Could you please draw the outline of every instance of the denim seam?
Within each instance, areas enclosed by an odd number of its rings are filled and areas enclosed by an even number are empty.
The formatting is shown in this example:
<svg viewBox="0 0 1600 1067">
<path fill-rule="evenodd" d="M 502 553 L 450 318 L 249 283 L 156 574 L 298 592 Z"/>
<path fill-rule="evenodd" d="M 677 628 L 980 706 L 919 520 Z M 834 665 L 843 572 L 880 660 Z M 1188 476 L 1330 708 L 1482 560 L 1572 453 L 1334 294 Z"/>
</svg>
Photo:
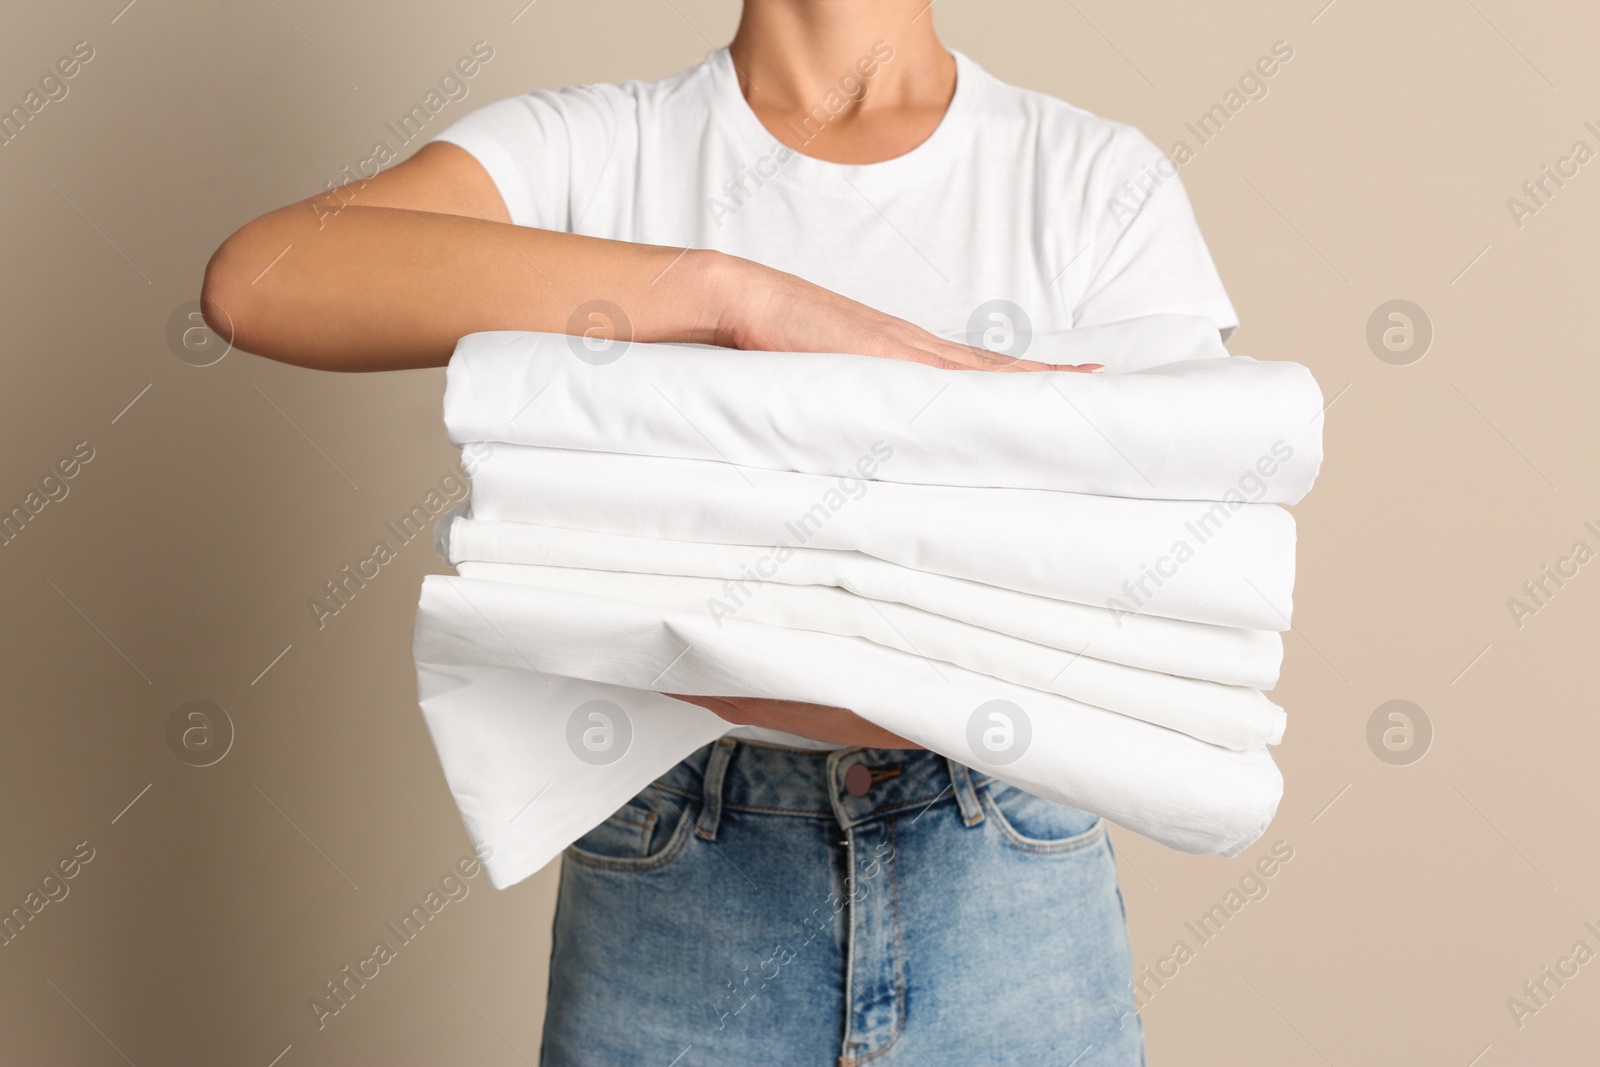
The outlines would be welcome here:
<svg viewBox="0 0 1600 1067">
<path fill-rule="evenodd" d="M 722 805 L 724 811 L 739 811 L 808 816 L 820 818 L 831 818 L 833 814 L 831 810 L 826 808 L 810 809 L 799 809 L 726 802 Z M 703 794 L 703 789 L 700 793 L 688 791 L 674 786 L 657 783 L 657 787 L 664 791 L 673 793 L 686 799 L 691 799 Z"/>
<path fill-rule="evenodd" d="M 1002 839 L 1008 846 L 1025 853 L 1039 855 L 1066 855 L 1081 851 L 1098 843 L 1105 836 L 1105 820 L 1099 816 L 1090 828 L 1074 835 L 1055 841 L 1026 837 L 1009 822 L 990 793 L 986 791 L 982 799 L 988 806 L 996 824 L 1000 828 Z"/>
<path fill-rule="evenodd" d="M 943 798 L 950 790 L 947 785 L 936 794 L 919 796 L 894 805 L 875 808 L 865 815 L 859 818 L 853 818 L 850 822 L 851 826 L 861 825 L 876 819 L 890 816 L 920 805 L 931 807 L 933 803 Z"/>
<path fill-rule="evenodd" d="M 693 791 L 678 787 L 659 780 L 652 784 L 655 788 L 663 792 L 670 792 L 687 799 L 703 795 L 703 787 L 699 790 Z"/>
<path fill-rule="evenodd" d="M 735 811 L 804 816 L 818 818 L 833 818 L 835 813 L 829 809 L 799 809 L 724 801 L 722 808 L 723 812 Z M 936 794 L 919 796 L 894 805 L 874 809 L 864 816 L 851 820 L 851 825 L 860 825 L 875 818 L 889 816 L 919 805 L 928 805 L 942 798 L 951 789 L 947 786 Z M 659 789 L 692 799 L 696 794 L 672 786 L 658 785 Z"/>
<path fill-rule="evenodd" d="M 887 829 L 890 851 L 888 876 L 891 905 L 891 923 L 894 934 L 895 952 L 894 968 L 895 976 L 894 981 L 897 1027 L 890 1040 L 881 1048 L 864 1056 L 852 1057 L 842 1063 L 842 1067 L 857 1067 L 881 1058 L 894 1049 L 905 1029 L 907 1008 L 904 982 L 902 929 L 898 911 L 898 878 L 894 860 L 897 855 L 895 844 L 897 820 L 889 819 Z"/>
<path fill-rule="evenodd" d="M 895 939 L 895 981 L 897 1017 L 898 1022 L 897 1031 L 884 1051 L 894 1047 L 905 1030 L 908 998 L 905 987 L 903 930 L 899 914 L 898 866 L 896 862 L 898 851 L 896 845 L 898 820 L 890 818 L 887 829 L 890 845 L 892 920 Z"/>
<path fill-rule="evenodd" d="M 651 846 L 659 819 L 658 809 L 659 805 L 659 797 L 652 796 L 650 809 L 645 814 L 642 820 L 636 824 L 639 836 L 639 854 L 641 858 L 649 856 Z"/>
<path fill-rule="evenodd" d="M 833 813 L 826 809 L 798 809 L 735 803 L 724 804 L 724 811 L 739 811 L 772 814 L 803 816 L 826 819 L 832 817 Z"/>
<path fill-rule="evenodd" d="M 682 854 L 694 829 L 694 822 L 685 811 L 672 837 L 661 853 L 653 857 L 634 859 L 625 859 L 614 857 L 602 857 L 597 854 L 586 852 L 575 845 L 569 846 L 565 853 L 566 857 L 581 865 L 595 869 L 622 872 L 648 873 L 658 870 L 666 866 Z"/>
<path fill-rule="evenodd" d="M 856 1047 L 856 1043 L 850 1040 L 854 1020 L 853 985 L 858 940 L 857 935 L 857 924 L 860 917 L 857 902 L 847 900 L 849 913 L 844 956 L 844 985 L 842 991 L 845 1041 L 839 1059 L 840 1067 L 852 1067 L 859 1062 L 850 1050 Z M 847 830 L 845 842 L 848 868 L 847 884 L 855 880 L 856 872 L 855 847 L 855 835 Z"/>
</svg>

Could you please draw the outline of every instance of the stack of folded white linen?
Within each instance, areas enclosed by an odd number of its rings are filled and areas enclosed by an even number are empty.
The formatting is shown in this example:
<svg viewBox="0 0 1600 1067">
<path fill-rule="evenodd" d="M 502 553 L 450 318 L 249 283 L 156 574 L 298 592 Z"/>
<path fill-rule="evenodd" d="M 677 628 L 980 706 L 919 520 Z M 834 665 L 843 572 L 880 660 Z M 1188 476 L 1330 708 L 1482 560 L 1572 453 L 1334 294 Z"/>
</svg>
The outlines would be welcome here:
<svg viewBox="0 0 1600 1067">
<path fill-rule="evenodd" d="M 1283 780 L 1266 747 L 1281 740 L 1285 713 L 1261 694 L 1276 683 L 1291 608 L 1296 527 L 1285 509 L 1309 491 L 1321 462 L 1322 394 L 1304 366 L 1229 355 L 1209 321 L 1165 314 L 1035 338 L 1027 358 L 1061 364 L 1105 363 L 1107 373 L 953 371 L 850 354 L 776 353 L 636 342 L 597 360 L 568 335 L 486 332 L 462 338 L 448 367 L 444 421 L 453 444 L 470 447 L 471 500 L 438 524 L 438 550 L 460 575 L 425 578 L 414 640 L 421 706 L 469 833 L 494 851 L 485 866 L 500 887 L 530 875 L 682 758 L 733 728 L 709 711 L 661 694 L 760 697 L 843 707 L 937 753 L 1188 852 L 1234 855 L 1262 835 L 1280 800 Z"/>
</svg>

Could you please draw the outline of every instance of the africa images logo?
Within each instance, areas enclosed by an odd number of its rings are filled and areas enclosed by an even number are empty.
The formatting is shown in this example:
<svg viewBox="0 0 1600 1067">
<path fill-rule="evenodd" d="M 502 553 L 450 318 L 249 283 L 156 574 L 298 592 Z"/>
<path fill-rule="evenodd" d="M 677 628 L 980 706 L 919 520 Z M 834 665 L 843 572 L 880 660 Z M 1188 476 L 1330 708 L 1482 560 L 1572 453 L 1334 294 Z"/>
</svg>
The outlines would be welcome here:
<svg viewBox="0 0 1600 1067">
<path fill-rule="evenodd" d="M 1032 738 L 1031 721 L 1023 708 L 1011 701 L 1003 699 L 992 699 L 981 704 L 972 712 L 967 725 L 967 740 L 969 748 L 978 760 L 991 766 L 1004 766 L 1015 762 L 1026 753 Z"/>
<path fill-rule="evenodd" d="M 630 716 L 618 705 L 607 699 L 593 699 L 578 705 L 569 717 L 566 731 L 568 747 L 582 762 L 596 766 L 604 766 L 617 762 L 626 754 L 631 744 L 633 733 Z"/>
</svg>

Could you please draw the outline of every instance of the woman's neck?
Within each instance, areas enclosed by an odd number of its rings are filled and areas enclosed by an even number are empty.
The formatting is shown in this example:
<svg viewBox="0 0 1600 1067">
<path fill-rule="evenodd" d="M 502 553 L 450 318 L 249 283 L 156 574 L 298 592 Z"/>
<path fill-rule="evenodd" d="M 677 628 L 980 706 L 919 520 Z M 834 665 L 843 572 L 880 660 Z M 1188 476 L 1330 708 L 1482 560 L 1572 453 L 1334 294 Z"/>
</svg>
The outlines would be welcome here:
<svg viewBox="0 0 1600 1067">
<path fill-rule="evenodd" d="M 840 163 L 870 163 L 904 154 L 925 140 L 939 124 L 953 96 L 956 78 L 955 60 L 937 39 L 926 0 L 886 0 L 871 4 L 856 0 L 746 0 L 739 28 L 728 49 L 746 99 L 762 123 L 780 142 L 811 156 Z"/>
</svg>

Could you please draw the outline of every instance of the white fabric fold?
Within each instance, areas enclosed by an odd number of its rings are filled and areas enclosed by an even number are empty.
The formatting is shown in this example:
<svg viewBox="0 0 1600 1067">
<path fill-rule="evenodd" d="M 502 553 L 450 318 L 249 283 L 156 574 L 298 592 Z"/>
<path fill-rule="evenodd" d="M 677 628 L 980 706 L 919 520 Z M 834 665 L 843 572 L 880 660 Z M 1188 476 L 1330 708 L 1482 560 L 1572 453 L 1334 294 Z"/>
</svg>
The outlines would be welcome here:
<svg viewBox="0 0 1600 1067">
<path fill-rule="evenodd" d="M 876 603 L 834 587 L 747 583 L 732 591 L 714 579 L 635 574 L 508 563 L 459 563 L 461 577 L 629 601 L 665 616 L 703 614 L 719 629 L 728 618 L 769 626 L 855 637 L 925 658 L 935 676 L 944 677 L 942 664 L 958 666 L 982 675 L 1066 697 L 1178 731 L 1215 745 L 1245 751 L 1280 742 L 1284 727 L 1284 712 L 1256 690 L 1158 673 L 1056 650 L 894 603 Z"/>
<path fill-rule="evenodd" d="M 1059 363 L 1103 362 L 1116 373 L 991 373 L 944 370 L 903 361 L 844 354 L 756 352 L 667 344 L 618 345 L 616 360 L 599 365 L 576 356 L 571 336 L 515 332 L 477 333 L 461 339 L 448 370 L 444 420 L 453 443 L 496 442 L 709 461 L 835 477 L 853 472 L 881 441 L 895 456 L 868 476 L 888 481 L 943 486 L 1000 487 L 1172 500 L 1296 502 L 1309 490 L 1321 461 L 1322 395 L 1311 373 L 1298 364 L 1227 355 L 1211 322 L 1195 317 L 1164 315 L 1035 339 L 1028 358 Z"/>
<path fill-rule="evenodd" d="M 1266 751 L 1240 752 L 1061 696 L 994 679 L 951 665 L 934 672 L 923 658 L 857 638 L 729 620 L 719 626 L 704 614 L 663 611 L 630 601 L 460 577 L 428 576 L 424 581 L 414 642 L 421 705 L 473 838 L 495 846 L 488 868 L 496 885 L 508 885 L 548 860 L 674 763 L 730 727 L 713 715 L 658 695 L 660 690 L 695 695 L 744 695 L 850 707 L 856 713 L 919 744 L 1050 799 L 1095 811 L 1120 825 L 1186 852 L 1234 855 L 1262 834 L 1281 798 L 1282 776 Z M 594 700 L 609 700 L 621 710 L 627 738 L 617 758 L 601 763 L 580 758 L 581 745 L 560 743 L 581 728 Z M 1013 731 L 998 755 L 982 741 L 994 701 L 1003 701 Z"/>
<path fill-rule="evenodd" d="M 1293 519 L 1282 508 L 1268 504 L 1128 499 L 1026 489 L 948 487 L 831 477 L 734 466 L 726 463 L 500 444 L 476 467 L 469 513 L 474 517 L 660 539 L 755 546 L 806 547 L 855 551 L 906 567 L 1087 605 L 1211 624 L 1278 631 L 1287 630 L 1292 609 L 1295 533 Z"/>
<path fill-rule="evenodd" d="M 420 707 L 463 822 L 474 843 L 493 848 L 483 863 L 495 888 L 507 888 L 538 871 L 685 756 L 729 731 L 729 724 L 703 708 L 651 692 L 618 688 L 521 669 L 425 659 L 416 658 Z M 614 763 L 596 766 L 573 757 L 565 741 L 573 711 L 595 699 L 607 699 L 627 709 L 631 734 L 626 752 Z M 448 617 L 419 614 L 417 637 L 431 646 L 436 627 L 451 625 Z"/>
<path fill-rule="evenodd" d="M 780 563 L 756 569 L 766 548 L 641 538 L 520 523 L 493 522 L 454 514 L 442 517 L 437 528 L 437 551 L 457 568 L 475 562 L 527 564 L 651 575 L 677 575 L 746 583 L 764 579 L 769 583 L 836 587 L 874 601 L 900 604 L 1045 647 L 1168 674 L 1267 691 L 1276 685 L 1283 655 L 1283 639 L 1277 632 L 1201 624 L 1146 615 L 1117 616 L 1102 607 L 1085 606 L 908 568 L 854 552 L 798 547 Z"/>
</svg>

